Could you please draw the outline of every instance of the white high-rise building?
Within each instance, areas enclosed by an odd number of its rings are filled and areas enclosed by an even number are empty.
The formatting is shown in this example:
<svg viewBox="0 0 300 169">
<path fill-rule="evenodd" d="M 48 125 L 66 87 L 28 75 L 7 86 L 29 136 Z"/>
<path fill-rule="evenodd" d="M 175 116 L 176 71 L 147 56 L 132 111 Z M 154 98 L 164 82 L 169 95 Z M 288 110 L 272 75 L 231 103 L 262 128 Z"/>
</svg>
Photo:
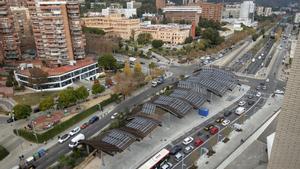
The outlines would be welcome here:
<svg viewBox="0 0 300 169">
<path fill-rule="evenodd" d="M 296 24 L 300 23 L 300 13 L 297 13 L 295 14 L 294 23 L 298 23 Z"/>
<path fill-rule="evenodd" d="M 272 8 L 270 7 L 266 7 L 264 11 L 264 16 L 271 16 L 272 14 Z"/>
<path fill-rule="evenodd" d="M 255 7 L 255 3 L 252 1 L 243 1 L 245 2 L 241 3 L 240 15 L 240 19 L 245 20 L 249 20 L 253 21 L 254 19 Z"/>
<path fill-rule="evenodd" d="M 256 9 L 256 13 L 259 17 L 260 16 L 264 15 L 264 7 L 262 6 L 258 6 Z"/>
</svg>

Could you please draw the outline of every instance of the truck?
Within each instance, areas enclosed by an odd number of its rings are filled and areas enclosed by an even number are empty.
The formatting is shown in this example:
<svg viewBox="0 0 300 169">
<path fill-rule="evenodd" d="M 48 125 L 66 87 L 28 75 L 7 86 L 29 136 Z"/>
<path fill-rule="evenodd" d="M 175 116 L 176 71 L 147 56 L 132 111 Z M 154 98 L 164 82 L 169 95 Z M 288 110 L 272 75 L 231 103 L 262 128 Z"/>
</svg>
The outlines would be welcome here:
<svg viewBox="0 0 300 169">
<path fill-rule="evenodd" d="M 84 134 L 80 133 L 74 137 L 69 144 L 69 147 L 72 148 L 77 147 L 80 141 L 84 140 L 85 138 Z"/>
</svg>

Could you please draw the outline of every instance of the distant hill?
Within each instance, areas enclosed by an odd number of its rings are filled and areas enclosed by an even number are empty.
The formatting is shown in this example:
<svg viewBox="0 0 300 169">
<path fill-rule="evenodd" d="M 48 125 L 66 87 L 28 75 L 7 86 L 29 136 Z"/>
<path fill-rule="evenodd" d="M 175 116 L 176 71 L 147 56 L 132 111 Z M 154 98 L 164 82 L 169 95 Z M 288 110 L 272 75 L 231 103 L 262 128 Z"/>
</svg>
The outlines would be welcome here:
<svg viewBox="0 0 300 169">
<path fill-rule="evenodd" d="M 277 7 L 287 6 L 289 3 L 294 2 L 299 2 L 299 0 L 255 0 L 255 4 L 256 3 L 260 5 L 266 6 Z M 208 2 L 240 2 L 243 0 L 208 0 Z M 182 2 L 182 0 L 170 0 L 176 3 L 177 4 L 181 4 Z"/>
<path fill-rule="evenodd" d="M 300 0 L 255 0 L 255 3 L 261 5 L 266 6 L 277 7 L 281 7 L 286 6 L 290 3 L 293 2 L 297 2 Z M 210 2 L 224 2 L 222 1 L 227 2 L 240 2 L 243 0 L 207 0 Z"/>
</svg>

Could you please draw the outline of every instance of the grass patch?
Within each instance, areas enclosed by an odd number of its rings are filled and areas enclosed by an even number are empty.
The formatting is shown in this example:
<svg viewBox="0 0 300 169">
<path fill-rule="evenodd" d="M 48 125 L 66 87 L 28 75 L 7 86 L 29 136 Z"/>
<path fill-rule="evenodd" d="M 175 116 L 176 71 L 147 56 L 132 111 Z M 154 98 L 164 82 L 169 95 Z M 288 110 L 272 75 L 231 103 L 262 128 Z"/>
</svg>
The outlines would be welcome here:
<svg viewBox="0 0 300 169">
<path fill-rule="evenodd" d="M 65 121 L 56 125 L 51 129 L 45 132 L 40 134 L 38 133 L 34 134 L 32 131 L 21 129 L 14 130 L 14 132 L 15 134 L 20 136 L 29 141 L 37 143 L 42 143 L 51 139 L 62 132 L 69 128 L 73 125 L 79 122 L 83 119 L 93 114 L 98 110 L 99 110 L 99 106 L 97 105 L 94 106 L 74 116 L 68 120 Z M 102 108 L 106 106 L 111 103 L 115 102 L 119 100 L 119 96 L 115 94 L 112 94 L 110 98 L 103 101 L 100 104 Z"/>
<path fill-rule="evenodd" d="M 9 153 L 4 147 L 0 145 L 0 160 L 4 159 Z"/>
<path fill-rule="evenodd" d="M 51 96 L 55 97 L 57 96 L 59 92 L 35 92 L 37 93 L 32 93 L 21 95 L 17 95 L 13 96 L 13 99 L 19 104 L 33 105 L 37 105 L 38 104 L 44 99 L 47 97 Z"/>
</svg>

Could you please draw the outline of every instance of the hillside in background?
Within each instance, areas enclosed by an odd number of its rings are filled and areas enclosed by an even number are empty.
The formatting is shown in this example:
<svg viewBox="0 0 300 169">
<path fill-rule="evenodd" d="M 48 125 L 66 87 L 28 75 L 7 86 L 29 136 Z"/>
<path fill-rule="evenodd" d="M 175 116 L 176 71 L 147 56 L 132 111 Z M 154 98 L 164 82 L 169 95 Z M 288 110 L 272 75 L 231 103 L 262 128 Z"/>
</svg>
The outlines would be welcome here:
<svg viewBox="0 0 300 169">
<path fill-rule="evenodd" d="M 256 0 L 255 3 L 261 5 L 266 6 L 277 7 L 281 7 L 286 6 L 290 3 L 300 1 L 298 0 Z M 241 0 L 207 0 L 210 2 L 224 2 L 222 1 L 227 2 L 241 2 Z"/>
<path fill-rule="evenodd" d="M 289 3 L 294 2 L 299 2 L 299 0 L 256 0 L 255 2 L 260 5 L 267 6 L 278 7 L 287 6 Z M 207 0 L 210 2 L 240 2 L 243 0 Z M 177 4 L 181 4 L 182 2 L 182 0 L 170 0 L 176 3 Z"/>
</svg>

